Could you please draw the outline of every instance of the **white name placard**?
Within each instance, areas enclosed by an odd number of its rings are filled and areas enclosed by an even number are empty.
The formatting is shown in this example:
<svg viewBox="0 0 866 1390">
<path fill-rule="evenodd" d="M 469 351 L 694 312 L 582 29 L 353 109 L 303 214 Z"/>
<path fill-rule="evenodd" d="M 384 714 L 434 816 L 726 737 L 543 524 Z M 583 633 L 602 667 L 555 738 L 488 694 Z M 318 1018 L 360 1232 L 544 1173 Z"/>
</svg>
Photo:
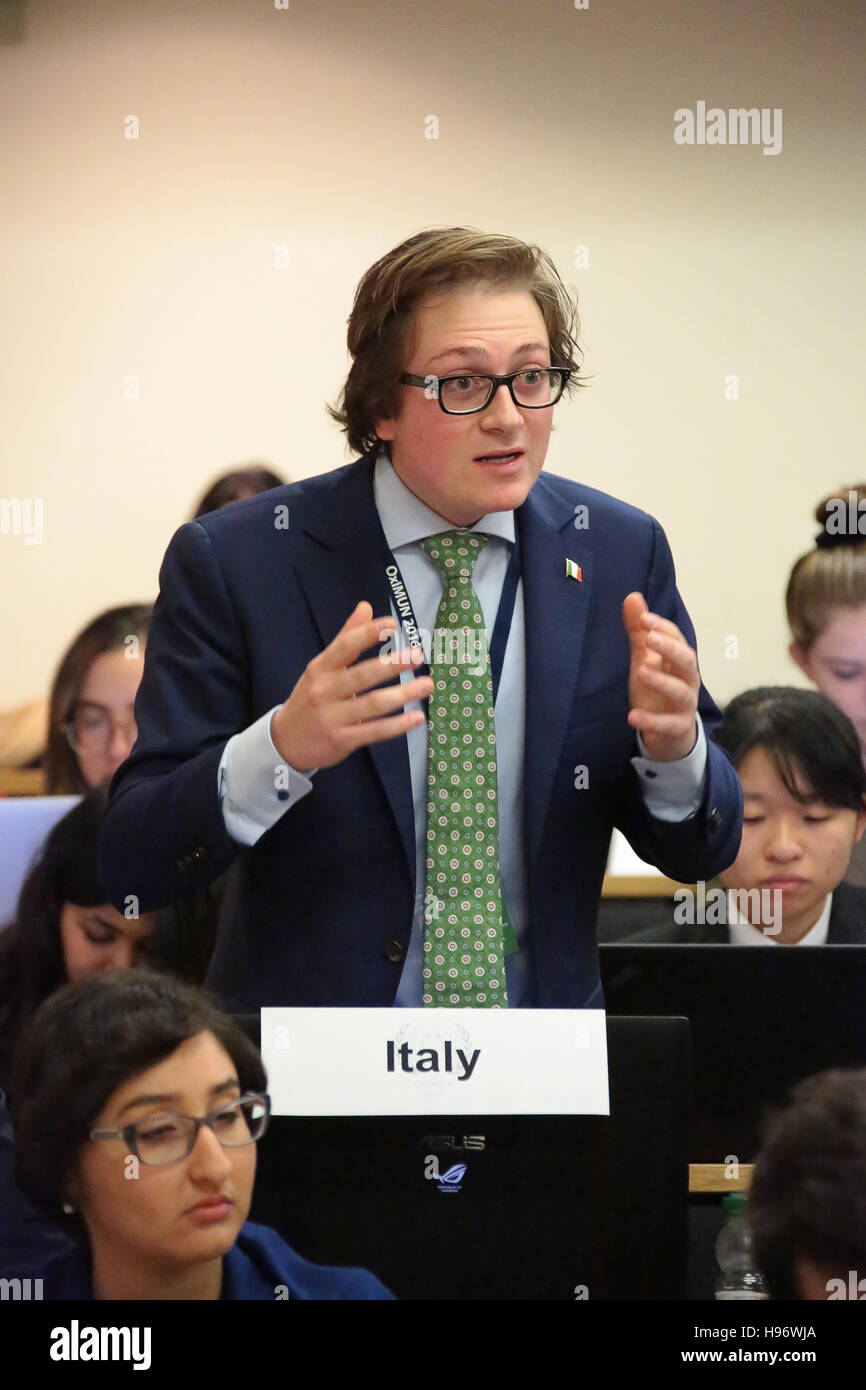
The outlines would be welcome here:
<svg viewBox="0 0 866 1390">
<path fill-rule="evenodd" d="M 261 1044 L 274 1115 L 609 1114 L 605 1015 L 603 1010 L 541 1010 L 346 1008 L 262 1008 Z"/>
</svg>

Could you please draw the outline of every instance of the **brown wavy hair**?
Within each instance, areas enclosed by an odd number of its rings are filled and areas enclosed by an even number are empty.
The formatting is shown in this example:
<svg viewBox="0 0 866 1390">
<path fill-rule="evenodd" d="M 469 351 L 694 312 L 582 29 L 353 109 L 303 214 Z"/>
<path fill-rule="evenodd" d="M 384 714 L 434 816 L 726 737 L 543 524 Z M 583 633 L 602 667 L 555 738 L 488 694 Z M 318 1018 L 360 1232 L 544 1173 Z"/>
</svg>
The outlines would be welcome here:
<svg viewBox="0 0 866 1390">
<path fill-rule="evenodd" d="M 347 345 L 353 362 L 336 405 L 328 406 L 328 414 L 340 425 L 353 452 L 361 455 L 379 446 L 375 421 L 399 416 L 401 374 L 406 370 L 415 313 L 420 303 L 431 294 L 482 284 L 504 289 L 524 289 L 531 293 L 544 319 L 550 343 L 551 364 L 572 370 L 566 390 L 570 392 L 585 384 L 577 379 L 579 322 L 576 295 L 565 286 L 546 250 L 506 235 L 487 233 L 466 226 L 427 229 L 400 243 L 365 272 L 357 288 L 348 324 Z"/>
<path fill-rule="evenodd" d="M 47 794 L 82 794 L 88 791 L 77 756 L 68 743 L 64 728 L 79 697 L 92 664 L 102 654 L 123 647 L 126 638 L 131 635 L 146 638 L 152 611 L 152 605 L 135 604 L 110 609 L 98 615 L 79 632 L 60 661 L 52 686 L 49 706 L 47 747 L 45 758 L 45 789 Z"/>
</svg>

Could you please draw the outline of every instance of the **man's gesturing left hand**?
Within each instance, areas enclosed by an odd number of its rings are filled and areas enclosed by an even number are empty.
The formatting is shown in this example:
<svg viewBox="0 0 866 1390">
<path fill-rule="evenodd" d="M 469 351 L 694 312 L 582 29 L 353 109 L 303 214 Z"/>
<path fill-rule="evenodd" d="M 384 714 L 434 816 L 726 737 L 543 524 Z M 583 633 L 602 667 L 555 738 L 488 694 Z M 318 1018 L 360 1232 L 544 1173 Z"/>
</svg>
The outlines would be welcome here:
<svg viewBox="0 0 866 1390">
<path fill-rule="evenodd" d="M 623 601 L 623 617 L 631 647 L 629 686 L 630 711 L 628 717 L 629 724 L 640 732 L 648 756 L 661 761 L 673 761 L 689 755 L 696 743 L 696 715 L 700 683 L 696 654 L 674 623 L 649 611 L 644 596 L 633 591 Z"/>
</svg>

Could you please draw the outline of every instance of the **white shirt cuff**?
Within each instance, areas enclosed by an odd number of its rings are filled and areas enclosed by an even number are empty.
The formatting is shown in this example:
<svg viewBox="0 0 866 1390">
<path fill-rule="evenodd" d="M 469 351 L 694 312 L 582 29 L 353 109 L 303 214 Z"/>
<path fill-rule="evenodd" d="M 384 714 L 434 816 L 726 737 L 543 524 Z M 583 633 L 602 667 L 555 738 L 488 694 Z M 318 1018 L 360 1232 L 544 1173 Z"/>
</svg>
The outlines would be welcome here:
<svg viewBox="0 0 866 1390">
<path fill-rule="evenodd" d="M 312 773 L 303 774 L 290 767 L 279 755 L 271 738 L 270 729 L 272 717 L 281 706 L 277 705 L 243 731 L 228 740 L 218 770 L 218 790 L 224 822 L 231 839 L 250 847 L 295 804 L 312 790 Z"/>
<path fill-rule="evenodd" d="M 697 740 L 693 749 L 686 757 L 673 761 L 660 761 L 647 756 L 641 734 L 637 732 L 638 746 L 642 754 L 630 759 L 639 779 L 645 803 L 652 816 L 663 821 L 678 822 L 686 819 L 698 810 L 702 802 L 707 759 L 706 737 L 700 717 L 696 716 Z"/>
</svg>

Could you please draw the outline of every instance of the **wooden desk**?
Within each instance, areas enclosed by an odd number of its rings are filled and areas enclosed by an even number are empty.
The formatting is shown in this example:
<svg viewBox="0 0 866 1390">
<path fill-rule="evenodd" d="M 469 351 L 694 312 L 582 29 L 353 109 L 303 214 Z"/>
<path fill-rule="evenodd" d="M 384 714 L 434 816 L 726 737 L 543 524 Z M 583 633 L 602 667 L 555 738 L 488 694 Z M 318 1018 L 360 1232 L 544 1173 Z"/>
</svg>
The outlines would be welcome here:
<svg viewBox="0 0 866 1390">
<path fill-rule="evenodd" d="M 713 1193 L 726 1194 L 732 1192 L 746 1192 L 751 1185 L 753 1170 L 753 1164 L 740 1164 L 737 1178 L 726 1176 L 727 1164 L 696 1164 L 689 1164 L 689 1194 L 702 1193 Z"/>
<path fill-rule="evenodd" d="M 44 773 L 42 769 L 32 769 L 4 768 L 0 767 L 0 795 L 13 796 L 40 796 L 45 794 L 44 787 Z"/>
<path fill-rule="evenodd" d="M 643 898 L 672 897 L 676 891 L 686 887 L 693 889 L 695 885 L 686 885 L 661 875 L 620 875 L 606 874 L 603 881 L 602 897 Z"/>
</svg>

